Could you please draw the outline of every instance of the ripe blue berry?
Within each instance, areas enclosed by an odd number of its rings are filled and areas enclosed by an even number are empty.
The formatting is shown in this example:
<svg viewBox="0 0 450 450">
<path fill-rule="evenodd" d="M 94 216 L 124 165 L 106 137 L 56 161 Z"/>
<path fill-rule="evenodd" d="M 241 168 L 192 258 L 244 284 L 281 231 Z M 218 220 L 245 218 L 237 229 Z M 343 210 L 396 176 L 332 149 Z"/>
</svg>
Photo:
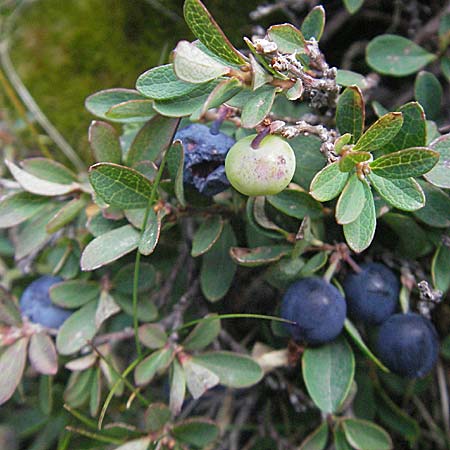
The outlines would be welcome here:
<svg viewBox="0 0 450 450">
<path fill-rule="evenodd" d="M 28 317 L 32 322 L 37 323 L 50 328 L 59 328 L 66 319 L 70 316 L 72 312 L 62 308 L 52 303 L 49 294 L 50 287 L 59 282 L 63 281 L 61 277 L 42 276 L 27 286 L 22 295 L 20 301 L 20 307 L 22 314 Z"/>
<path fill-rule="evenodd" d="M 346 296 L 347 304 L 350 316 L 367 324 L 380 324 L 394 313 L 398 302 L 400 288 L 400 284 L 397 276 L 389 268 L 382 264 L 378 263 L 369 263 L 361 265 L 362 272 L 356 273 L 351 273 L 345 279 L 343 285 Z"/>
<path fill-rule="evenodd" d="M 227 189 L 230 185 L 225 173 L 225 169 L 224 165 L 226 154 L 235 141 L 232 137 L 220 132 L 215 134 L 211 133 L 211 129 L 202 124 L 192 124 L 176 132 L 175 139 L 181 141 L 183 146 L 185 159 L 184 166 L 184 183 L 194 186 L 201 194 L 208 196 L 213 196 Z"/>
<path fill-rule="evenodd" d="M 396 314 L 392 316 L 383 323 L 379 329 L 376 347 L 378 355 L 383 363 L 393 372 L 399 375 L 410 378 L 419 378 L 424 376 L 433 368 L 436 363 L 438 355 L 439 345 L 438 335 L 431 321 L 415 313 L 409 313 L 405 314 Z"/>
<path fill-rule="evenodd" d="M 342 330 L 346 316 L 346 304 L 344 299 L 340 292 L 331 284 L 320 278 L 306 278 L 292 284 L 286 292 L 283 298 L 281 308 L 281 317 L 288 320 L 294 321 L 298 325 L 286 325 L 295 340 L 303 340 L 311 344 L 321 344 L 332 340 L 338 336 Z"/>
</svg>

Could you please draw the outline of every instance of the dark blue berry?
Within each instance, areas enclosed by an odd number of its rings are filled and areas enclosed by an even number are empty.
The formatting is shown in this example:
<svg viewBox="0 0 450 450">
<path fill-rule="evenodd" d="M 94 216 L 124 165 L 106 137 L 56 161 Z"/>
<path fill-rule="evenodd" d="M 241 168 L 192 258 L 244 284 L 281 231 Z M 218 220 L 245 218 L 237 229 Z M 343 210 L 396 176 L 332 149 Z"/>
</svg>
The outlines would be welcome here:
<svg viewBox="0 0 450 450">
<path fill-rule="evenodd" d="M 227 189 L 230 185 L 225 173 L 225 169 L 224 164 L 226 155 L 231 146 L 235 143 L 235 140 L 226 134 L 220 132 L 213 134 L 208 126 L 201 124 L 192 124 L 176 132 L 175 139 L 181 141 L 183 146 L 185 159 L 184 166 L 184 183 L 194 186 L 200 193 L 206 196 L 213 196 Z"/>
<path fill-rule="evenodd" d="M 346 303 L 343 297 L 337 288 L 320 278 L 306 278 L 292 284 L 286 292 L 283 298 L 281 308 L 281 314 L 282 318 L 296 322 L 298 325 L 287 325 L 292 337 L 296 340 L 302 340 L 312 344 L 321 344 L 332 340 L 338 336 L 342 330 L 346 316 Z"/>
<path fill-rule="evenodd" d="M 437 333 L 432 323 L 427 319 L 415 313 L 409 313 L 405 314 L 395 314 L 385 321 L 380 327 L 376 346 L 378 355 L 382 362 L 393 372 L 399 375 L 410 378 L 419 378 L 424 376 L 433 368 L 437 361 L 439 346 L 439 342 Z"/>
<path fill-rule="evenodd" d="M 20 307 L 22 314 L 28 317 L 32 322 L 37 323 L 50 328 L 59 328 L 66 319 L 70 316 L 72 312 L 62 308 L 52 303 L 49 294 L 50 287 L 57 283 L 63 281 L 61 277 L 46 276 L 42 276 L 27 286 L 22 295 L 20 301 Z"/>
<path fill-rule="evenodd" d="M 343 285 L 345 293 L 350 317 L 368 324 L 379 324 L 388 318 L 395 312 L 399 298 L 400 284 L 397 276 L 389 268 L 382 264 L 378 263 L 370 263 L 361 265 L 362 272 L 356 273 L 351 273 L 345 279 Z"/>
</svg>

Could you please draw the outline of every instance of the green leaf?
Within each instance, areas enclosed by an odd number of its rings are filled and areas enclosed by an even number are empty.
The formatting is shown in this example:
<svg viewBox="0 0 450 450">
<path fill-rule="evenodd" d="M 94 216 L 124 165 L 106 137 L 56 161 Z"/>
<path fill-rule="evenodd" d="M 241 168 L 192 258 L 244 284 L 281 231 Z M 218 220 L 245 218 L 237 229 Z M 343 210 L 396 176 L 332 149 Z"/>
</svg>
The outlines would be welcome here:
<svg viewBox="0 0 450 450">
<path fill-rule="evenodd" d="M 268 115 L 272 107 L 277 89 L 276 87 L 264 85 L 255 91 L 253 93 L 249 100 L 243 107 L 241 116 L 242 126 L 245 128 L 254 128 Z"/>
<path fill-rule="evenodd" d="M 215 423 L 206 419 L 197 418 L 188 419 L 173 426 L 171 433 L 176 439 L 199 448 L 205 448 L 219 437 L 219 429 Z"/>
<path fill-rule="evenodd" d="M 57 183 L 40 178 L 20 168 L 9 160 L 5 160 L 5 164 L 8 168 L 13 176 L 23 189 L 31 193 L 46 196 L 55 196 L 64 195 L 80 189 L 80 185 L 76 182 L 72 182 L 68 184 Z"/>
<path fill-rule="evenodd" d="M 328 258 L 327 252 L 318 252 L 307 261 L 301 269 L 299 273 L 299 277 L 303 278 L 311 276 L 323 267 L 324 267 L 327 262 Z"/>
<path fill-rule="evenodd" d="M 19 192 L 8 195 L 2 198 L 0 202 L 0 228 L 9 228 L 17 225 L 31 218 L 42 210 L 45 206 L 49 204 L 49 199 L 26 192 Z"/>
<path fill-rule="evenodd" d="M 436 58 L 436 56 L 428 52 L 410 40 L 396 35 L 386 34 L 375 37 L 368 45 L 366 51 L 366 58 L 367 62 L 373 69 L 382 74 L 402 77 L 416 72 Z"/>
<path fill-rule="evenodd" d="M 68 281 L 61 282 L 52 286 L 49 291 L 52 302 L 64 308 L 78 308 L 89 302 L 98 298 L 100 294 L 100 287 L 97 282 L 84 280 L 70 280 Z"/>
<path fill-rule="evenodd" d="M 292 246 L 275 245 L 270 246 L 251 248 L 231 247 L 230 252 L 231 258 L 239 265 L 247 267 L 255 267 L 272 263 L 278 261 L 283 257 L 289 254 L 292 250 Z"/>
<path fill-rule="evenodd" d="M 414 216 L 426 224 L 433 227 L 446 228 L 450 226 L 450 197 L 446 192 L 423 181 L 418 181 L 425 194 L 426 202 L 424 207 L 414 212 Z"/>
<path fill-rule="evenodd" d="M 371 170 L 377 175 L 387 178 L 401 178 L 418 177 L 431 170 L 437 164 L 439 157 L 439 153 L 426 147 L 417 147 L 403 150 L 382 156 L 369 164 Z"/>
<path fill-rule="evenodd" d="M 152 208 L 150 208 L 147 222 L 146 227 L 141 236 L 139 243 L 138 249 L 140 253 L 146 256 L 150 255 L 154 251 L 159 240 L 160 233 L 161 229 L 161 217 L 160 213 L 156 213 Z"/>
<path fill-rule="evenodd" d="M 334 442 L 335 450 L 353 450 L 353 447 L 351 447 L 347 440 L 344 432 L 341 426 L 339 426 L 334 429 Z"/>
<path fill-rule="evenodd" d="M 111 107 L 105 114 L 106 118 L 110 120 L 114 119 L 123 121 L 125 119 L 131 119 L 137 122 L 142 121 L 149 120 L 156 114 L 153 108 L 153 100 L 145 99 L 140 99 L 138 100 L 131 100 L 124 102 L 118 104 Z"/>
<path fill-rule="evenodd" d="M 354 342 L 362 352 L 380 368 L 383 372 L 388 372 L 388 370 L 381 362 L 372 352 L 367 346 L 363 340 L 358 330 L 349 319 L 346 319 L 344 325 L 345 329 Z"/>
<path fill-rule="evenodd" d="M 143 437 L 145 438 L 136 439 L 118 447 L 114 450 L 148 450 L 148 448 L 152 440 L 150 437 Z"/>
<path fill-rule="evenodd" d="M 347 418 L 342 421 L 342 426 L 344 430 L 346 438 L 353 447 L 358 450 L 389 450 L 393 449 L 393 444 L 390 437 L 382 428 L 371 422 L 365 420 L 349 418 Z"/>
<path fill-rule="evenodd" d="M 371 190 L 366 181 L 363 182 L 366 200 L 363 208 L 356 220 L 343 226 L 344 235 L 350 248 L 357 253 L 359 253 L 366 249 L 371 243 L 375 234 L 376 222 L 376 216 L 373 196 Z"/>
<path fill-rule="evenodd" d="M 127 254 L 137 248 L 140 240 L 140 233 L 130 225 L 125 225 L 101 235 L 90 242 L 85 248 L 82 254 L 80 263 L 83 271 L 90 271 L 98 268 L 116 260 Z"/>
<path fill-rule="evenodd" d="M 345 339 L 341 337 L 332 342 L 316 348 L 307 348 L 302 357 L 302 372 L 304 381 L 308 392 L 315 404 L 325 413 L 332 413 L 337 411 L 346 397 L 353 381 L 355 366 L 354 356 L 351 348 Z"/>
<path fill-rule="evenodd" d="M 371 184 L 384 200 L 394 207 L 404 211 L 414 211 L 422 208 L 425 204 L 425 195 L 421 187 L 413 178 L 389 179 L 381 177 L 372 172 L 367 176 Z"/>
<path fill-rule="evenodd" d="M 47 158 L 39 157 L 33 157 L 21 161 L 21 166 L 24 170 L 41 179 L 56 183 L 65 184 L 70 184 L 77 181 L 77 175 L 62 164 L 56 161 Z"/>
<path fill-rule="evenodd" d="M 142 343 L 148 348 L 153 349 L 159 349 L 165 346 L 167 342 L 168 338 L 162 326 L 158 324 L 151 324 L 147 323 L 139 327 L 139 338 Z"/>
<path fill-rule="evenodd" d="M 48 233 L 54 233 L 62 228 L 71 222 L 78 217 L 82 212 L 87 207 L 89 200 L 87 196 L 81 196 L 81 197 L 72 199 L 72 200 L 64 204 L 55 215 L 51 218 L 46 227 Z"/>
<path fill-rule="evenodd" d="M 84 346 L 88 344 L 90 340 L 94 337 L 97 330 L 95 323 L 95 313 L 97 309 L 98 303 L 97 301 L 91 301 L 75 312 L 64 322 L 59 330 L 56 341 L 56 346 L 59 354 L 64 355 L 69 355 L 77 352 Z"/>
<path fill-rule="evenodd" d="M 346 133 L 342 135 L 334 142 L 334 146 L 336 154 L 341 154 L 345 146 L 350 143 L 352 139 L 352 135 L 350 133 Z"/>
<path fill-rule="evenodd" d="M 173 138 L 179 124 L 179 119 L 169 118 L 158 115 L 156 115 L 142 127 L 133 140 L 128 151 L 126 158 L 128 165 L 132 166 L 141 161 L 153 161 L 165 150 L 172 144 Z"/>
<path fill-rule="evenodd" d="M 22 338 L 7 347 L 0 356 L 0 370 L 2 375 L 0 378 L 0 405 L 3 404 L 11 398 L 22 378 L 25 367 L 27 353 L 28 339 L 26 338 Z"/>
<path fill-rule="evenodd" d="M 220 380 L 216 374 L 210 370 L 192 361 L 192 358 L 188 357 L 182 361 L 182 365 L 185 375 L 187 387 L 193 398 L 195 400 L 199 398 L 208 390 L 218 385 Z"/>
<path fill-rule="evenodd" d="M 193 238 L 192 244 L 191 255 L 195 257 L 199 256 L 208 252 L 218 240 L 223 230 L 224 226 L 224 222 L 222 218 L 218 215 L 214 215 L 208 217 L 204 220 L 196 231 Z"/>
<path fill-rule="evenodd" d="M 137 310 L 137 314 L 139 321 L 147 322 L 154 321 L 158 315 L 158 311 L 151 299 L 148 295 L 141 295 L 138 299 Z M 132 297 L 131 295 L 122 294 L 118 292 L 114 292 L 114 298 L 116 302 L 127 315 L 134 318 L 134 311 Z"/>
<path fill-rule="evenodd" d="M 96 193 L 108 204 L 115 207 L 126 209 L 142 208 L 146 207 L 151 196 L 152 188 L 150 181 L 145 177 L 135 170 L 127 167 L 111 163 L 98 163 L 90 167 L 89 172 L 89 180 Z"/>
<path fill-rule="evenodd" d="M 231 63 L 240 65 L 246 62 L 242 54 L 235 49 L 225 35 L 203 4 L 198 0 L 185 0 L 184 7 L 184 16 L 187 24 L 195 36 L 210 50 L 218 56 Z"/>
<path fill-rule="evenodd" d="M 291 24 L 282 24 L 278 25 L 274 25 L 269 28 L 267 32 L 269 37 L 277 46 L 278 50 L 282 53 L 298 53 L 302 51 L 305 47 L 305 40 L 300 30 Z"/>
<path fill-rule="evenodd" d="M 185 339 L 182 344 L 185 349 L 189 351 L 201 350 L 206 347 L 213 342 L 220 333 L 221 327 L 220 319 L 215 320 L 208 320 L 198 323 Z M 212 317 L 217 316 L 217 314 L 210 314 L 204 317 Z"/>
<path fill-rule="evenodd" d="M 179 79 L 191 83 L 196 83 L 196 84 L 208 82 L 229 73 L 230 68 L 220 63 L 202 51 L 194 44 L 187 41 L 180 41 L 175 48 L 174 67 L 175 73 Z"/>
<path fill-rule="evenodd" d="M 440 68 L 442 73 L 448 82 L 450 82 L 450 57 L 444 55 L 444 56 L 441 57 L 440 62 Z"/>
<path fill-rule="evenodd" d="M 325 11 L 322 5 L 318 5 L 313 8 L 307 15 L 303 21 L 301 27 L 301 31 L 305 39 L 308 40 L 314 37 L 316 41 L 320 41 L 321 36 L 322 36 L 325 24 Z"/>
<path fill-rule="evenodd" d="M 173 182 L 174 186 L 175 195 L 181 206 L 185 206 L 186 204 L 184 193 L 183 177 L 184 167 L 184 151 L 183 146 L 180 141 L 175 141 L 172 145 L 168 150 L 166 157 L 166 161 L 171 178 Z"/>
<path fill-rule="evenodd" d="M 95 158 L 97 162 L 110 162 L 119 164 L 121 161 L 121 148 L 119 138 L 115 128 L 106 122 L 98 121 L 93 121 L 89 128 L 89 142 Z"/>
<path fill-rule="evenodd" d="M 441 244 L 437 249 L 433 257 L 431 268 L 431 271 L 434 287 L 442 291 L 443 293 L 447 292 L 450 287 L 450 272 L 448 269 L 450 266 L 450 248 L 443 244 Z"/>
<path fill-rule="evenodd" d="M 267 200 L 273 207 L 287 215 L 298 219 L 302 219 L 307 216 L 314 220 L 320 218 L 322 215 L 322 208 L 321 204 L 311 197 L 308 193 L 292 189 L 285 189 L 279 194 L 265 197 Z"/>
<path fill-rule="evenodd" d="M 401 128 L 403 123 L 403 117 L 401 112 L 391 112 L 381 117 L 373 124 L 369 128 L 360 138 L 353 149 L 355 151 L 374 151 L 384 146 L 394 138 Z"/>
<path fill-rule="evenodd" d="M 171 413 L 169 409 L 165 404 L 161 403 L 154 403 L 149 406 L 145 412 L 144 416 L 145 430 L 154 433 L 162 429 L 169 421 L 171 417 Z"/>
<path fill-rule="evenodd" d="M 58 359 L 53 341 L 46 333 L 36 333 L 31 337 L 28 355 L 31 364 L 35 370 L 41 374 L 48 375 L 55 375 L 58 370 Z"/>
<path fill-rule="evenodd" d="M 364 0 L 343 0 L 345 6 L 347 10 L 350 14 L 354 14 L 355 13 L 360 9 L 364 2 Z"/>
<path fill-rule="evenodd" d="M 222 298 L 226 294 L 230 287 L 233 280 L 236 269 L 236 265 L 232 260 L 229 253 L 230 248 L 236 246 L 237 241 L 231 225 L 227 223 L 224 227 L 220 237 L 208 252 L 203 256 L 200 275 L 200 281 L 202 292 L 209 301 L 214 302 Z M 220 270 L 216 270 L 219 266 Z"/>
<path fill-rule="evenodd" d="M 341 172 L 339 168 L 339 161 L 334 163 L 330 164 L 316 174 L 311 183 L 310 189 L 310 193 L 312 197 L 321 202 L 327 201 L 331 200 L 340 194 L 346 183 L 349 176 L 349 173 Z"/>
<path fill-rule="evenodd" d="M 350 172 L 358 163 L 362 162 L 366 162 L 372 160 L 372 156 L 369 152 L 365 152 L 347 151 L 342 157 L 339 161 L 339 167 L 342 172 Z"/>
<path fill-rule="evenodd" d="M 173 415 L 178 415 L 181 410 L 185 398 L 186 388 L 186 380 L 184 371 L 177 359 L 174 359 L 173 363 L 171 367 L 172 368 L 170 384 L 170 393 L 169 395 L 170 399 L 169 403 L 169 407 Z"/>
<path fill-rule="evenodd" d="M 117 89 L 111 89 L 103 90 L 93 94 L 86 99 L 85 104 L 86 109 L 94 115 L 103 119 L 116 122 L 136 122 L 136 117 L 128 118 L 110 118 L 105 115 L 113 106 L 132 100 L 146 100 L 146 97 L 145 97 L 135 90 L 129 89 L 115 88 Z M 143 120 L 147 120 L 145 117 Z"/>
<path fill-rule="evenodd" d="M 337 84 L 347 87 L 350 86 L 355 86 L 361 90 L 368 88 L 366 78 L 362 75 L 358 73 L 348 70 L 338 69 L 336 79 Z"/>
<path fill-rule="evenodd" d="M 172 348 L 163 348 L 156 351 L 146 358 L 139 363 L 136 367 L 134 373 L 134 377 L 136 385 L 141 386 L 145 385 L 151 382 L 151 381 L 157 373 L 161 373 L 167 369 L 173 359 L 174 354 Z"/>
<path fill-rule="evenodd" d="M 413 147 L 426 145 L 426 139 L 427 135 L 425 115 L 422 107 L 416 102 L 410 102 L 398 109 L 398 112 L 402 113 L 403 117 L 403 124 L 398 133 L 385 145 L 380 149 L 383 154 L 408 148 Z"/>
<path fill-rule="evenodd" d="M 348 224 L 356 220 L 361 213 L 366 203 L 366 194 L 364 186 L 365 182 L 360 180 L 354 172 L 350 177 L 340 196 L 336 205 L 336 210 L 335 214 L 337 223 L 342 224 Z"/>
<path fill-rule="evenodd" d="M 167 100 L 183 96 L 190 92 L 198 87 L 195 83 L 188 83 L 179 79 L 176 75 L 173 69 L 173 64 L 168 64 L 153 68 L 145 72 L 137 78 L 136 89 L 142 94 L 156 100 Z"/>
<path fill-rule="evenodd" d="M 240 388 L 249 387 L 259 382 L 263 376 L 262 370 L 258 364 L 249 357 L 244 355 L 223 351 L 216 352 L 207 352 L 193 357 L 192 360 L 196 363 L 207 368 L 219 376 L 221 384 L 229 387 Z"/>
<path fill-rule="evenodd" d="M 328 435 L 329 431 L 328 429 L 328 425 L 325 420 L 318 428 L 309 435 L 306 438 L 302 443 L 299 450 L 325 450 L 328 439 Z"/>
<path fill-rule="evenodd" d="M 18 328 L 22 326 L 22 321 L 21 312 L 19 309 L 18 305 L 11 294 L 4 288 L 0 286 L 0 325 L 14 326 L 18 327 Z"/>
<path fill-rule="evenodd" d="M 212 90 L 215 88 L 218 83 L 217 79 L 203 84 L 197 84 L 196 88 L 186 93 L 180 97 L 164 100 L 155 100 L 154 105 L 154 109 L 163 116 L 174 117 L 179 117 L 188 116 L 203 106 Z"/>
<path fill-rule="evenodd" d="M 439 160 L 435 167 L 431 171 L 424 175 L 427 181 L 438 187 L 443 188 L 450 189 L 450 134 L 446 134 L 438 138 L 432 142 L 429 147 L 436 151 L 440 154 Z"/>
<path fill-rule="evenodd" d="M 337 128 L 341 134 L 350 133 L 353 137 L 353 143 L 357 142 L 363 132 L 365 117 L 365 106 L 362 94 L 359 88 L 355 86 L 350 86 L 345 89 L 339 97 L 336 112 L 336 122 Z"/>
<path fill-rule="evenodd" d="M 134 279 L 133 281 L 135 265 L 134 262 L 123 266 L 118 270 L 117 270 L 112 278 L 112 285 L 115 290 L 123 294 L 127 294 L 132 295 L 134 287 Z M 141 269 L 139 275 L 137 289 L 139 293 L 144 293 L 149 291 L 155 286 L 156 272 L 154 267 L 151 263 L 140 262 Z"/>
<path fill-rule="evenodd" d="M 270 82 L 273 78 L 258 61 L 254 55 L 250 52 L 249 57 L 251 66 L 252 80 L 251 85 L 252 91 L 256 90 L 262 86 Z"/>
<path fill-rule="evenodd" d="M 439 118 L 441 112 L 441 108 L 443 93 L 442 87 L 439 81 L 435 75 L 426 71 L 420 71 L 416 78 L 414 88 L 415 98 L 422 106 L 428 119 L 435 120 Z"/>
</svg>

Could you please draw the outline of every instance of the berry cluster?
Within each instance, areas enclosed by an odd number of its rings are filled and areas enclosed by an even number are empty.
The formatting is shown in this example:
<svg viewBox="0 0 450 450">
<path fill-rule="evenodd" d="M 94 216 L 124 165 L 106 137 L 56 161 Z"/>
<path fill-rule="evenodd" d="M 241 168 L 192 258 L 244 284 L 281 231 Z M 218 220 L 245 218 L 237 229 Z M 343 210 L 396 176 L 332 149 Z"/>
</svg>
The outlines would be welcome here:
<svg viewBox="0 0 450 450">
<path fill-rule="evenodd" d="M 409 378 L 417 378 L 425 376 L 437 362 L 439 342 L 437 333 L 430 320 L 416 313 L 395 313 L 399 299 L 400 285 L 397 276 L 387 267 L 378 263 L 361 264 L 361 272 L 352 273 L 345 278 L 343 285 L 345 293 L 345 299 L 339 290 L 322 278 L 306 278 L 292 284 L 284 295 L 281 307 L 281 317 L 296 323 L 286 325 L 293 339 L 315 345 L 325 343 L 335 339 L 342 331 L 347 314 L 356 321 L 369 325 L 379 326 L 376 344 L 377 354 L 385 365 L 393 372 Z"/>
</svg>

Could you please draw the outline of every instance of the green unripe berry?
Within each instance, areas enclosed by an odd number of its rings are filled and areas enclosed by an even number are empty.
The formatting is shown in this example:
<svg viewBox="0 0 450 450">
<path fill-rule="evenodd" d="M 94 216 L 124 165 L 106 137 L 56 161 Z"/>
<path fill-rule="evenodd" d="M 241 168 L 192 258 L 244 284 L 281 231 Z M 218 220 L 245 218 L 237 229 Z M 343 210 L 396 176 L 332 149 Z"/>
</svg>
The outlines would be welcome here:
<svg viewBox="0 0 450 450">
<path fill-rule="evenodd" d="M 257 135 L 250 135 L 238 141 L 230 148 L 225 161 L 225 169 L 227 177 L 234 188 L 241 193 L 250 196 L 269 195 L 273 195 L 277 194 L 287 187 L 291 181 L 295 171 L 295 155 L 289 143 L 280 137 L 273 135 L 264 137 L 256 150 L 250 145 Z"/>
</svg>

